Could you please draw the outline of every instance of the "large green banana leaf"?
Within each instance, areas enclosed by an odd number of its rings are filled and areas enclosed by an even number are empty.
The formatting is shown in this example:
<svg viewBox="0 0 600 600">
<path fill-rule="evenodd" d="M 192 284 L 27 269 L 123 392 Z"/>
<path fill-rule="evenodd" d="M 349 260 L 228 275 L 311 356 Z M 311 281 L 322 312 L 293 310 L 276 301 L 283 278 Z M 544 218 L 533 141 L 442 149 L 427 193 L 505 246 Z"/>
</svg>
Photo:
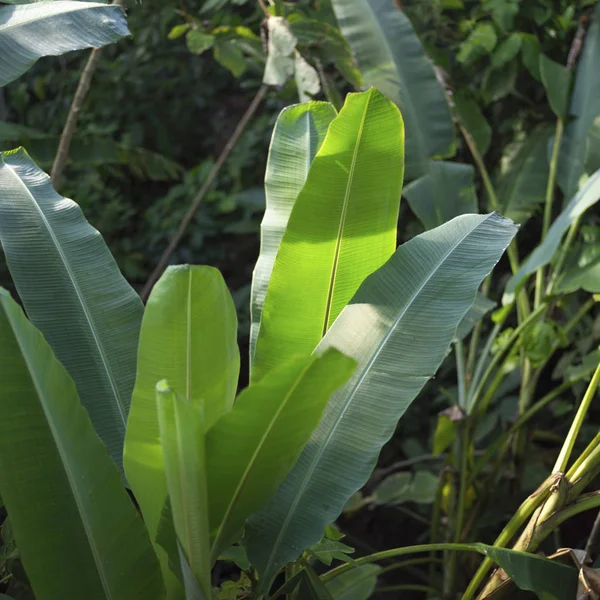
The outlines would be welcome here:
<svg viewBox="0 0 600 600">
<path fill-rule="evenodd" d="M 549 172 L 548 155 L 548 144 L 552 133 L 547 126 L 539 126 L 523 138 L 515 141 L 507 147 L 500 163 L 500 171 L 497 182 L 498 186 L 498 212 L 522 225 L 544 201 Z"/>
<path fill-rule="evenodd" d="M 349 95 L 338 117 L 332 121 L 324 143 L 314 159 L 305 184 L 295 203 L 275 261 L 265 300 L 253 364 L 252 379 L 256 382 L 267 372 L 294 354 L 311 353 L 366 276 L 381 266 L 393 254 L 396 244 L 396 231 L 403 174 L 403 129 L 401 116 L 396 106 L 375 89 L 362 93 Z"/>
<path fill-rule="evenodd" d="M 560 245 L 562 237 L 571 224 L 589 208 L 600 200 L 600 169 L 591 176 L 580 190 L 571 200 L 564 209 L 554 221 L 542 243 L 537 246 L 507 283 L 502 301 L 506 304 L 513 301 L 516 293 L 524 283 L 527 277 L 538 269 L 550 263 Z"/>
<path fill-rule="evenodd" d="M 107 446 L 112 458 L 120 467 L 127 419 L 134 383 L 137 347 L 143 306 L 138 296 L 122 276 L 100 233 L 87 223 L 78 205 L 55 192 L 49 177 L 38 168 L 23 149 L 2 154 L 0 162 L 0 238 L 11 275 L 30 319 L 42 333 L 75 382 L 82 403 L 88 411 L 97 433 Z"/>
<path fill-rule="evenodd" d="M 569 115 L 573 120 L 567 125 L 561 147 L 557 175 L 557 180 L 566 198 L 570 198 L 577 193 L 581 177 L 585 172 L 586 142 L 595 118 L 600 114 L 600 71 L 598 67 L 600 59 L 600 4 L 593 11 L 590 25 L 586 35 L 582 53 L 577 68 L 574 88 L 569 109 Z"/>
<path fill-rule="evenodd" d="M 443 89 L 437 80 L 433 65 L 426 56 L 421 44 L 405 14 L 397 9 L 393 0 L 331 0 L 342 33 L 348 40 L 366 85 L 375 87 L 398 105 L 402 113 L 406 129 L 406 177 L 409 181 L 425 174 L 429 159 L 448 156 L 454 153 L 454 129 L 450 111 Z"/>
<path fill-rule="evenodd" d="M 472 304 L 481 281 L 490 272 L 517 231 L 512 222 L 496 214 L 461 216 L 402 245 L 385 265 L 367 279 L 327 333 L 316 352 L 334 347 L 357 360 L 358 367 L 346 385 L 331 397 L 321 421 L 296 464 L 273 498 L 249 520 L 246 532 L 246 546 L 251 563 L 259 570 L 263 586 L 268 585 L 281 566 L 297 557 L 302 550 L 319 541 L 325 526 L 338 516 L 347 500 L 368 480 L 381 448 L 394 432 L 397 422 L 425 384 L 435 373 L 444 357 L 460 322 Z"/>
<path fill-rule="evenodd" d="M 474 181 L 474 168 L 470 165 L 452 162 L 430 161 L 427 174 L 413 181 L 404 187 L 403 194 L 407 199 L 412 210 L 427 230 L 440 225 L 459 215 L 478 212 L 477 200 Z"/>
<path fill-rule="evenodd" d="M 233 302 L 219 270 L 209 267 L 169 267 L 152 291 L 147 304 L 141 330 L 137 377 L 128 424 L 124 453 L 124 465 L 127 478 L 139 504 L 151 537 L 154 541 L 167 493 L 167 489 L 156 408 L 156 384 L 162 379 L 167 379 L 172 388 L 189 401 L 201 406 L 205 429 L 210 428 L 221 415 L 229 410 L 233 404 L 237 387 L 239 371 L 239 352 L 237 342 L 237 319 Z M 169 571 L 166 554 L 156 545 L 169 593 L 177 594 L 178 585 Z"/>
<path fill-rule="evenodd" d="M 330 122 L 335 118 L 336 112 L 331 104 L 322 102 L 310 102 L 310 103 L 288 107 L 279 114 L 273 133 L 267 161 L 265 180 L 265 190 L 266 208 L 261 227 L 261 250 L 253 273 L 251 299 L 250 360 L 252 360 L 257 340 L 264 301 L 276 256 L 294 203 L 306 180 L 311 163 L 322 144 Z"/>
<path fill-rule="evenodd" d="M 206 600 L 211 599 L 209 518 L 208 507 L 208 494 L 206 470 L 205 432 L 201 404 L 177 395 L 175 391 L 170 388 L 167 380 L 163 380 L 156 385 L 157 418 L 159 425 L 160 441 L 176 540 L 172 545 L 184 554 L 185 560 L 180 562 L 183 571 L 187 563 L 194 579 L 198 582 L 202 596 Z"/>
<path fill-rule="evenodd" d="M 250 386 L 240 394 L 232 411 L 225 415 L 207 432 L 206 446 L 211 528 L 214 536 L 212 557 L 213 563 L 223 550 L 235 542 L 247 517 L 261 506 L 274 492 L 294 464 L 319 421 L 329 397 L 347 381 L 356 366 L 355 361 L 332 349 L 319 356 L 296 359 L 269 373 L 258 383 Z"/>
<path fill-rule="evenodd" d="M 59 0 L 52 2 L 39 2 L 13 6 L 0 6 L 0 87 L 9 83 L 27 71 L 39 58 L 50 55 L 55 56 L 70 51 L 93 47 L 100 47 L 116 41 L 129 34 L 124 13 L 120 6 L 91 2 Z"/>
<path fill-rule="evenodd" d="M 3 289 L 0 293 L 0 478 L 0 489 L 9 514 L 24 565 L 38 600 L 73 598 L 105 600 L 160 599 L 164 594 L 158 562 L 149 541 L 148 534 L 125 489 L 120 475 L 94 431 L 87 413 L 79 401 L 74 383 L 41 334 L 26 318 L 21 309 Z"/>
</svg>

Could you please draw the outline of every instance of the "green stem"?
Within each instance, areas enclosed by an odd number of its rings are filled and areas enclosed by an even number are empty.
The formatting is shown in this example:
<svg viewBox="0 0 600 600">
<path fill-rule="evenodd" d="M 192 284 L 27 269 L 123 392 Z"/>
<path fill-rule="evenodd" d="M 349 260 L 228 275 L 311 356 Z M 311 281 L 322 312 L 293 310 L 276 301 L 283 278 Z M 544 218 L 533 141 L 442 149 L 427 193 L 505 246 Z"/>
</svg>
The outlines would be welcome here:
<svg viewBox="0 0 600 600">
<path fill-rule="evenodd" d="M 472 472 L 469 484 L 472 485 L 487 463 L 495 456 L 497 456 L 497 463 L 501 462 L 505 454 L 508 447 L 507 442 L 512 435 L 530 420 L 536 414 L 573 385 L 579 379 L 565 382 L 547 394 L 532 406 L 516 420 L 510 428 L 490 445 L 482 456 L 478 459 Z"/>
<path fill-rule="evenodd" d="M 532 312 L 517 326 L 508 339 L 504 349 L 495 355 L 474 391 L 469 403 L 468 412 L 470 414 L 475 410 L 486 382 L 504 357 L 506 353 L 523 332 L 547 309 L 547 305 L 542 305 Z"/>
<path fill-rule="evenodd" d="M 473 544 L 438 543 L 437 544 L 427 544 L 403 547 L 382 551 L 363 557 L 357 558 L 350 563 L 346 563 L 335 568 L 327 572 L 321 576 L 322 581 L 326 583 L 357 566 L 359 566 L 410 554 L 425 553 L 434 552 L 457 551 L 480 552 Z"/>
<path fill-rule="evenodd" d="M 470 425 L 468 421 L 464 421 L 459 424 L 460 427 L 459 438 L 457 446 L 459 452 L 460 462 L 460 481 L 457 508 L 455 512 L 456 516 L 454 522 L 453 543 L 460 543 L 462 538 L 462 532 L 464 524 L 469 475 L 468 470 L 468 458 L 470 442 Z M 456 579 L 456 571 L 458 556 L 454 552 L 450 554 L 446 576 L 447 580 L 444 587 L 451 594 L 453 593 Z"/>
<path fill-rule="evenodd" d="M 498 548 L 504 548 L 516 534 L 525 522 L 531 515 L 545 500 L 548 496 L 551 488 L 556 480 L 556 476 L 551 476 L 531 495 L 524 501 L 494 542 L 494 546 Z M 485 558 L 463 595 L 461 600 L 471 600 L 494 563 L 489 558 Z"/>
<path fill-rule="evenodd" d="M 592 400 L 600 384 L 600 362 L 596 369 L 580 405 L 567 436 L 564 442 L 553 470 L 553 473 L 562 472 L 566 471 L 569 459 L 573 449 L 576 440 Z"/>
<path fill-rule="evenodd" d="M 569 469 L 567 475 L 568 480 L 572 483 L 574 479 L 575 474 L 580 470 L 582 466 L 594 452 L 597 452 L 600 447 L 600 433 L 598 433 L 588 445 L 582 453 Z"/>
<path fill-rule="evenodd" d="M 557 121 L 550 164 L 546 191 L 542 233 L 541 242 L 545 238 L 550 227 L 554 194 L 554 190 L 556 183 L 557 170 L 559 154 L 564 128 L 563 120 L 559 118 Z M 536 279 L 534 303 L 534 308 L 537 308 L 541 303 L 544 284 L 544 268 L 540 267 L 536 273 Z"/>
<path fill-rule="evenodd" d="M 454 344 L 455 350 L 458 390 L 458 406 L 463 409 L 466 407 L 466 385 L 464 353 L 464 346 L 462 340 L 457 340 Z"/>
<path fill-rule="evenodd" d="M 551 294 L 569 253 L 569 251 L 574 241 L 581 222 L 582 216 L 579 216 L 572 224 L 569 229 L 565 242 L 560 251 L 559 257 L 552 273 L 546 294 L 549 295 Z"/>
</svg>

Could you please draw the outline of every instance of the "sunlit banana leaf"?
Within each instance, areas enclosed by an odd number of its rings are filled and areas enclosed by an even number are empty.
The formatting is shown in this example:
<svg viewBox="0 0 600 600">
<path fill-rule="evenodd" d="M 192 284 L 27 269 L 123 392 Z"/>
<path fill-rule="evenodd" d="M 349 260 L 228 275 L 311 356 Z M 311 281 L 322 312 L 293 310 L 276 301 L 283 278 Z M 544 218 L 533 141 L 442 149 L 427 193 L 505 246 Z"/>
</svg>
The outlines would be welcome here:
<svg viewBox="0 0 600 600">
<path fill-rule="evenodd" d="M 433 65 L 425 55 L 423 48 L 406 15 L 398 9 L 392 0 L 331 0 L 342 33 L 348 40 L 366 85 L 375 87 L 398 105 L 402 113 L 406 129 L 406 176 L 409 181 L 425 174 L 429 158 L 444 157 L 454 154 L 454 129 L 449 107 L 443 90 L 436 77 Z"/>
<path fill-rule="evenodd" d="M 413 181 L 404 187 L 403 194 L 407 199 L 412 210 L 427 230 L 440 225 L 462 214 L 477 213 L 478 211 L 474 180 L 474 168 L 470 165 L 458 163 L 437 161 L 430 161 L 427 168 L 427 174 Z"/>
<path fill-rule="evenodd" d="M 124 466 L 128 481 L 138 501 L 152 540 L 155 539 L 167 491 L 156 407 L 156 383 L 163 378 L 189 401 L 201 407 L 206 429 L 210 428 L 220 416 L 232 407 L 236 392 L 239 372 L 239 352 L 237 342 L 237 319 L 233 302 L 219 270 L 209 267 L 180 266 L 169 268 L 155 286 L 148 300 L 141 330 L 137 378 L 128 425 L 124 454 Z M 166 555 L 161 548 L 156 547 L 168 586 L 179 587 L 169 573 Z"/>
<path fill-rule="evenodd" d="M 205 431 L 203 421 L 202 406 L 177 395 L 175 391 L 170 388 L 167 379 L 157 383 L 156 391 L 157 412 L 165 472 L 174 528 L 178 540 L 179 550 L 185 559 L 181 561 L 182 571 L 187 563 L 194 578 L 199 584 L 203 597 L 207 600 L 211 597 L 210 568 L 210 543 L 207 482 L 206 471 Z"/>
<path fill-rule="evenodd" d="M 398 108 L 375 89 L 362 93 L 349 95 L 339 115 L 331 123 L 326 139 L 313 161 L 306 182 L 295 203 L 277 255 L 265 300 L 252 370 L 252 379 L 256 381 L 291 355 L 312 352 L 328 328 L 365 278 L 385 262 L 394 251 L 403 172 L 403 127 Z"/>
<path fill-rule="evenodd" d="M 269 373 L 258 383 L 249 387 L 241 393 L 232 411 L 222 417 L 207 433 L 206 445 L 211 527 L 214 537 L 212 560 L 216 560 L 223 550 L 235 542 L 247 517 L 261 506 L 273 493 L 292 467 L 318 423 L 328 398 L 347 381 L 355 367 L 353 360 L 332 349 L 319 356 L 313 355 L 307 358 L 297 359 Z"/>
<path fill-rule="evenodd" d="M 567 125 L 561 147 L 557 175 L 557 180 L 566 198 L 571 198 L 578 190 L 580 179 L 585 172 L 586 140 L 595 118 L 600 114 L 600 71 L 598 67 L 600 59 L 600 4 L 592 12 L 589 27 L 586 34 L 583 48 L 577 67 L 574 87 L 569 110 L 569 116 L 574 119 Z"/>
<path fill-rule="evenodd" d="M 301 551 L 319 541 L 325 527 L 339 515 L 348 499 L 368 480 L 381 448 L 394 432 L 397 422 L 425 384 L 435 373 L 445 356 L 459 323 L 471 306 L 480 283 L 492 269 L 515 234 L 517 226 L 498 215 L 469 215 L 461 216 L 404 244 L 384 266 L 366 280 L 330 329 L 315 352 L 335 347 L 358 361 L 358 368 L 344 387 L 333 395 L 318 426 L 296 464 L 273 498 L 247 522 L 246 547 L 251 563 L 259 570 L 263 587 L 268 585 L 281 566 L 297 557 Z"/>
<path fill-rule="evenodd" d="M 139 297 L 122 276 L 101 235 L 87 223 L 78 205 L 56 193 L 48 176 L 37 167 L 23 149 L 3 154 L 0 163 L 0 239 L 11 275 L 30 319 L 45 337 L 75 382 L 82 403 L 88 411 L 96 431 L 107 446 L 113 459 L 121 467 L 126 424 L 134 382 L 138 339 L 143 307 Z"/>
<path fill-rule="evenodd" d="M 524 283 L 527 277 L 538 269 L 550 263 L 560 244 L 563 235 L 570 225 L 589 208 L 600 200 L 600 169 L 592 175 L 581 189 L 572 199 L 552 224 L 542 243 L 536 247 L 526 260 L 522 263 L 518 271 L 508 281 L 502 301 L 507 304 L 513 301 L 516 292 Z"/>
<path fill-rule="evenodd" d="M 322 144 L 330 122 L 335 118 L 336 112 L 331 104 L 320 102 L 312 102 L 307 104 L 292 106 L 283 110 L 279 116 L 273 132 L 267 163 L 265 178 L 265 190 L 266 208 L 261 227 L 261 250 L 253 273 L 251 299 L 250 360 L 252 360 L 258 335 L 263 305 L 276 256 L 294 203 L 306 180 L 311 163 Z"/>
<path fill-rule="evenodd" d="M 74 383 L 41 334 L 26 318 L 21 309 L 3 289 L 0 293 L 0 413 L 0 487 L 26 571 L 38 600 L 55 600 L 59 598 L 83 598 L 95 600 L 145 598 L 158 600 L 164 595 L 158 562 L 150 544 L 147 532 L 124 487 L 120 474 L 94 430 L 87 413 L 79 401 Z"/>
<path fill-rule="evenodd" d="M 116 41 L 129 34 L 124 13 L 120 6 L 89 2 L 58 0 L 53 2 L 17 3 L 13 6 L 0 6 L 0 87 L 9 83 L 24 73 L 41 57 L 60 55 L 70 51 L 93 47 L 100 47 Z"/>
<path fill-rule="evenodd" d="M 501 160 L 499 175 L 497 179 L 498 191 L 499 212 L 519 224 L 523 224 L 544 201 L 549 169 L 547 152 L 551 131 L 547 126 L 539 126 L 524 137 L 508 145 Z"/>
</svg>

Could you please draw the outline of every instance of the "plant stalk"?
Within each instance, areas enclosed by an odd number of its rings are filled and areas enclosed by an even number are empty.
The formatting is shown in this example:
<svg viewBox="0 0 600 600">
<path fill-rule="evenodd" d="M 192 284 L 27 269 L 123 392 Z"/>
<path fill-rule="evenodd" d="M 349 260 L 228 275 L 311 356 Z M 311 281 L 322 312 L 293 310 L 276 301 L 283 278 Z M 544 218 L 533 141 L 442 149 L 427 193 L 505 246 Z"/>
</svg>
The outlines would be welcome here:
<svg viewBox="0 0 600 600">
<path fill-rule="evenodd" d="M 157 265 L 149 277 L 140 295 L 143 301 L 146 301 L 154 285 L 168 264 L 170 258 L 181 241 L 197 210 L 236 144 L 257 110 L 268 90 L 268 86 L 263 84 L 260 88 L 236 127 L 232 135 L 226 144 L 187 212 L 182 219 L 176 232 L 161 257 Z"/>
<path fill-rule="evenodd" d="M 600 384 L 600 362 L 596 369 L 582 400 L 560 452 L 552 473 L 562 472 L 566 471 L 569 459 L 573 449 L 575 442 L 592 401 Z"/>
<path fill-rule="evenodd" d="M 60 186 L 62 178 L 62 174 L 68 158 L 71 145 L 77 126 L 78 121 L 81 110 L 92 83 L 93 76 L 97 68 L 105 48 L 95 48 L 91 52 L 82 73 L 75 93 L 73 98 L 66 122 L 61 135 L 55 158 L 51 170 L 51 177 L 54 188 L 58 190 Z M 112 4 L 118 5 L 123 7 L 124 0 L 113 0 Z"/>
</svg>

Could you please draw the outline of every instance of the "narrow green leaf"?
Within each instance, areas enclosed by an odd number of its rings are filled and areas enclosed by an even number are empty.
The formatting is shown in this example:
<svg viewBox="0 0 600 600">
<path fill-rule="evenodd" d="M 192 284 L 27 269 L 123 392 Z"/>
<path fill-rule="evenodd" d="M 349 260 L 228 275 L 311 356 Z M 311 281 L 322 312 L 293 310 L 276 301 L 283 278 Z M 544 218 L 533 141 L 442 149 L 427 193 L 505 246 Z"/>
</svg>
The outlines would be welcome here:
<svg viewBox="0 0 600 600">
<path fill-rule="evenodd" d="M 260 573 L 263 588 L 269 584 L 281 566 L 296 558 L 301 551 L 320 540 L 324 527 L 339 515 L 348 499 L 368 480 L 381 448 L 394 432 L 397 422 L 425 384 L 434 374 L 444 358 L 459 323 L 471 306 L 480 283 L 493 267 L 517 231 L 513 223 L 495 214 L 483 216 L 466 215 L 414 238 L 399 248 L 387 263 L 367 279 L 327 333 L 317 350 L 334 347 L 357 360 L 358 368 L 344 387 L 333 395 L 318 426 L 296 464 L 270 501 L 247 522 L 245 545 L 251 562 Z"/>
<path fill-rule="evenodd" d="M 525 34 L 521 33 L 522 42 L 521 49 L 521 55 L 523 63 L 534 79 L 541 82 L 539 59 L 541 52 L 541 48 L 539 42 L 534 34 Z"/>
<path fill-rule="evenodd" d="M 497 36 L 494 28 L 492 24 L 488 22 L 484 22 L 476 25 L 469 35 L 467 39 L 461 44 L 456 58 L 459 63 L 470 64 L 482 57 L 492 52 L 496 46 L 497 42 Z"/>
<path fill-rule="evenodd" d="M 38 168 L 23 149 L 3 154 L 0 164 L 0 238 L 11 275 L 30 319 L 42 333 L 75 382 L 82 403 L 89 413 L 96 432 L 107 446 L 114 461 L 121 467 L 124 437 L 134 383 L 137 347 L 143 307 L 139 297 L 122 276 L 100 233 L 88 224 L 76 203 L 62 197 L 54 191 L 49 177 Z"/>
<path fill-rule="evenodd" d="M 403 131 L 399 110 L 378 91 L 372 89 L 367 92 L 349 95 L 338 117 L 331 123 L 326 139 L 313 161 L 307 180 L 294 205 L 277 255 L 265 300 L 253 364 L 252 379 L 257 382 L 267 372 L 291 355 L 312 352 L 330 326 L 366 276 L 383 264 L 393 253 L 396 243 L 396 231 L 403 172 L 402 151 Z"/>
<path fill-rule="evenodd" d="M 459 120 L 474 140 L 476 146 L 480 154 L 484 156 L 487 152 L 491 143 L 492 135 L 491 127 L 482 113 L 476 101 L 468 95 L 467 91 L 461 90 L 453 95 L 453 100 L 457 114 Z"/>
<path fill-rule="evenodd" d="M 342 32 L 348 40 L 366 85 L 377 88 L 400 108 L 406 128 L 406 177 L 408 181 L 425 174 L 429 159 L 449 156 L 455 152 L 454 127 L 444 91 L 438 81 L 432 64 L 425 54 L 423 48 L 406 15 L 397 9 L 393 0 L 332 0 L 332 4 Z"/>
<path fill-rule="evenodd" d="M 46 56 L 56 56 L 70 51 L 93 47 L 100 47 L 116 41 L 129 34 L 124 13 L 120 6 L 91 2 L 79 2 L 60 0 L 52 2 L 40 2 L 18 6 L 0 6 L 0 55 L 3 59 L 0 63 L 0 87 L 6 85 L 24 73 L 40 58 Z"/>
<path fill-rule="evenodd" d="M 547 126 L 540 126 L 507 146 L 500 164 L 500 172 L 497 179 L 499 208 L 500 213 L 522 225 L 544 201 L 549 170 L 547 152 L 551 131 Z"/>
<path fill-rule="evenodd" d="M 174 389 L 182 390 L 186 399 L 199 407 L 203 415 L 205 429 L 210 428 L 220 416 L 232 407 L 235 396 L 239 371 L 239 352 L 237 342 L 237 321 L 234 304 L 221 275 L 216 268 L 181 266 L 168 268 L 153 290 L 148 301 L 141 330 L 137 379 L 128 426 L 124 455 L 124 465 L 128 480 L 139 504 L 152 540 L 155 539 L 167 492 L 156 408 L 155 384 L 162 377 L 166 377 Z M 170 574 L 166 554 L 157 546 L 166 580 L 178 588 Z"/>
<path fill-rule="evenodd" d="M 212 560 L 216 560 L 220 553 L 235 541 L 247 517 L 261 506 L 275 491 L 297 459 L 320 418 L 326 403 L 333 392 L 347 381 L 355 367 L 355 362 L 338 352 L 329 350 L 322 355 L 295 360 L 267 374 L 258 384 L 252 385 L 240 394 L 232 411 L 222 417 L 208 432 L 206 442 L 211 528 L 214 538 Z"/>
<path fill-rule="evenodd" d="M 478 212 L 474 181 L 474 169 L 471 165 L 449 162 L 431 161 L 426 175 L 406 185 L 403 190 L 403 194 L 407 199 L 412 210 L 422 223 L 426 229 L 434 228 L 462 214 Z"/>
<path fill-rule="evenodd" d="M 378 565 L 370 564 L 366 564 L 346 572 L 326 583 L 326 587 L 334 600 L 368 600 L 372 595 L 375 589 L 377 582 L 377 576 L 381 569 Z"/>
<path fill-rule="evenodd" d="M 156 385 L 156 397 L 159 427 L 167 484 L 175 531 L 181 552 L 185 558 L 191 572 L 198 582 L 206 599 L 211 598 L 208 499 L 206 476 L 205 432 L 201 407 L 178 396 L 169 386 L 168 381 L 164 380 Z M 185 581 L 186 577 L 182 562 L 182 570 Z"/>
<path fill-rule="evenodd" d="M 515 294 L 524 283 L 527 277 L 541 267 L 549 264 L 559 246 L 563 235 L 572 223 L 589 208 L 600 200 L 600 169 L 592 175 L 581 189 L 571 200 L 565 208 L 555 220 L 549 230 L 543 242 L 538 246 L 534 250 L 522 264 L 517 273 L 515 273 L 507 283 L 504 295 L 502 300 L 503 304 L 508 304 L 514 300 Z"/>
<path fill-rule="evenodd" d="M 0 290 L 0 382 L 0 487 L 23 562 L 37 599 L 74 598 L 124 600 L 135 598 L 160 599 L 163 593 L 160 571 L 145 528 L 127 494 L 118 470 L 107 454 L 106 449 L 95 433 L 86 410 L 80 404 L 74 383 L 41 334 L 26 318 L 22 310 L 5 290 Z"/>
<path fill-rule="evenodd" d="M 329 125 L 336 115 L 336 111 L 330 104 L 321 102 L 313 102 L 306 104 L 287 107 L 279 115 L 272 135 L 265 175 L 265 186 L 266 208 L 261 227 L 261 247 L 260 254 L 253 273 L 251 299 L 250 359 L 253 359 L 265 297 L 278 250 L 287 225 L 295 201 L 307 178 L 310 166 L 322 144 Z"/>
<path fill-rule="evenodd" d="M 580 186 L 580 181 L 585 172 L 586 139 L 595 119 L 600 113 L 600 108 L 597 100 L 600 96 L 600 70 L 597 66 L 600 62 L 600 5 L 596 5 L 590 20 L 590 25 L 585 37 L 583 49 L 577 67 L 574 86 L 569 109 L 569 116 L 573 118 L 566 128 L 561 146 L 557 176 L 557 180 L 564 194 L 565 199 L 572 198 L 577 192 Z"/>
<path fill-rule="evenodd" d="M 566 67 L 552 60 L 543 54 L 540 54 L 540 74 L 542 82 L 546 90 L 548 100 L 553 111 L 557 117 L 564 120 L 567 115 L 569 101 L 571 88 L 571 81 L 572 75 L 570 70 Z"/>
</svg>

